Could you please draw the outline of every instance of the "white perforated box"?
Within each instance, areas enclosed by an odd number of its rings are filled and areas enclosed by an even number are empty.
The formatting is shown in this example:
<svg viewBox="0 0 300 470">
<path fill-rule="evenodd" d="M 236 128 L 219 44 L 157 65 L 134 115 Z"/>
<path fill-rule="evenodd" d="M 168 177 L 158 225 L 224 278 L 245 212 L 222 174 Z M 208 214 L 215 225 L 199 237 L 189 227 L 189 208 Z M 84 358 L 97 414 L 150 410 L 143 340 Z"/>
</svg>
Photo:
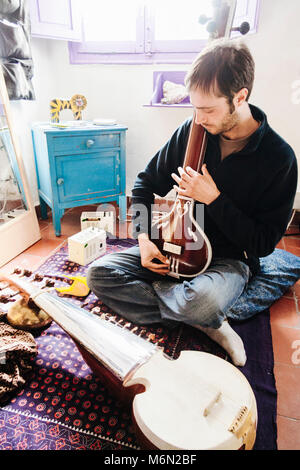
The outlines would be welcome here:
<svg viewBox="0 0 300 470">
<path fill-rule="evenodd" d="M 109 233 L 114 234 L 114 211 L 109 211 L 103 212 L 101 211 L 96 212 L 83 212 L 81 215 L 81 231 L 89 227 L 96 227 L 104 230 Z"/>
<path fill-rule="evenodd" d="M 69 261 L 75 262 L 83 266 L 90 263 L 97 258 L 105 253 L 106 249 L 106 233 L 104 230 L 93 227 L 89 227 L 80 232 L 68 238 L 68 251 Z"/>
</svg>

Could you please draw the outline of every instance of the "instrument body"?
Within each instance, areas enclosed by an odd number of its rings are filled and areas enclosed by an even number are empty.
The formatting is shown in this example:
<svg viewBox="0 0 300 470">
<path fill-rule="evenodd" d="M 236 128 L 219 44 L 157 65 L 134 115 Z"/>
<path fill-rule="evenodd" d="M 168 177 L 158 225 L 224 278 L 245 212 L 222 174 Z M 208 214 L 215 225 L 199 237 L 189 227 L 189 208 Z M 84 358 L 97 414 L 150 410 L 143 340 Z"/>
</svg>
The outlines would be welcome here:
<svg viewBox="0 0 300 470">
<path fill-rule="evenodd" d="M 137 429 L 136 433 L 141 444 L 148 449 L 153 448 L 165 450 L 238 449 L 242 448 L 249 449 L 253 447 L 256 435 L 257 415 L 256 401 L 252 390 L 246 378 L 235 366 L 214 355 L 197 351 L 183 351 L 177 360 L 170 359 L 157 344 L 153 344 L 124 327 L 113 323 L 37 287 L 31 282 L 26 282 L 16 276 L 10 276 L 5 278 L 22 296 L 42 309 L 71 336 L 86 362 L 114 395 L 132 405 L 133 420 Z"/>
<path fill-rule="evenodd" d="M 155 243 L 158 248 L 170 261 L 170 270 L 169 275 L 176 278 L 192 278 L 204 272 L 210 264 L 212 256 L 212 250 L 211 245 L 201 226 L 200 218 L 203 222 L 203 214 L 196 214 L 196 220 L 194 216 L 195 201 L 191 198 L 184 197 L 177 194 L 176 198 L 170 213 L 165 214 L 155 219 L 152 224 L 151 240 Z M 201 170 L 205 154 L 207 142 L 207 137 L 205 129 L 201 125 L 196 124 L 194 115 L 191 125 L 188 142 L 183 167 L 184 170 L 188 166 L 198 172 Z"/>
</svg>

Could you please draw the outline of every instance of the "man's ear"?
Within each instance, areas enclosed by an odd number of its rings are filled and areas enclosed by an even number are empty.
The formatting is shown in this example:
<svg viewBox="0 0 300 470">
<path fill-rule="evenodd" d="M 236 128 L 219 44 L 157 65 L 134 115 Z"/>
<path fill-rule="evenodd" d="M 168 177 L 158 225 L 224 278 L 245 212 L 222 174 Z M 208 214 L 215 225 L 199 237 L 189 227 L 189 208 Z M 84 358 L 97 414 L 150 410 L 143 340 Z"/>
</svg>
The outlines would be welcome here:
<svg viewBox="0 0 300 470">
<path fill-rule="evenodd" d="M 237 92 L 234 98 L 235 105 L 238 107 L 242 105 L 247 99 L 249 92 L 247 88 L 243 88 L 238 92 Z"/>
</svg>

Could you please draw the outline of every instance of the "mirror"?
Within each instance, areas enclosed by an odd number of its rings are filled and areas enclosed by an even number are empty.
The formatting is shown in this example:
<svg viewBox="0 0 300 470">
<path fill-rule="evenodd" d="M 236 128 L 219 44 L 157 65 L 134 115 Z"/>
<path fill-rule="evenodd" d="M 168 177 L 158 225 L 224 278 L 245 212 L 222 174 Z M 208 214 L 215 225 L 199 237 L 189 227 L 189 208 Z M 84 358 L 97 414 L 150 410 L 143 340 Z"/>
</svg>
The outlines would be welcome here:
<svg viewBox="0 0 300 470">
<path fill-rule="evenodd" d="M 0 67 L 0 266 L 2 266 L 12 259 L 41 238 L 39 227 L 34 207 L 31 198 L 21 155 L 13 130 L 8 96 L 4 78 Z"/>
</svg>

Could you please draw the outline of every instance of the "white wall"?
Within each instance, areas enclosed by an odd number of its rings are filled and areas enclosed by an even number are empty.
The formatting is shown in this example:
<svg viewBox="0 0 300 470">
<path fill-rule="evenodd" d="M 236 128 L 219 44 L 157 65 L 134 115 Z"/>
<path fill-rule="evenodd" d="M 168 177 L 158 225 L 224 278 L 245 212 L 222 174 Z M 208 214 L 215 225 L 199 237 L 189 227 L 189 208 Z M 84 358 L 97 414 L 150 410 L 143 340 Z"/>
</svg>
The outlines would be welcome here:
<svg viewBox="0 0 300 470">
<path fill-rule="evenodd" d="M 31 40 L 35 71 L 33 82 L 36 94 L 36 101 L 12 101 L 13 116 L 34 200 L 38 202 L 30 129 L 32 122 L 49 120 L 49 103 L 52 98 L 69 98 L 77 93 L 85 95 L 88 103 L 83 115 L 83 119 L 92 119 L 97 117 L 116 118 L 118 122 L 128 126 L 127 139 L 127 193 L 130 193 L 136 175 L 146 164 L 152 156 L 166 141 L 180 123 L 192 113 L 191 109 L 146 108 L 143 104 L 149 103 L 152 92 L 152 71 L 157 70 L 187 70 L 188 65 L 127 65 L 69 65 L 68 44 L 64 41 L 40 39 L 35 38 Z M 256 81 L 250 101 L 260 107 L 267 113 L 270 124 L 293 147 L 300 163 L 300 141 L 299 137 L 300 111 L 300 103 L 292 99 L 292 84 L 300 79 L 300 36 L 298 24 L 300 16 L 300 0 L 261 0 L 261 5 L 258 34 L 246 36 L 245 41 L 252 51 L 256 64 Z M 71 111 L 65 111 L 64 119 L 72 119 Z"/>
</svg>

